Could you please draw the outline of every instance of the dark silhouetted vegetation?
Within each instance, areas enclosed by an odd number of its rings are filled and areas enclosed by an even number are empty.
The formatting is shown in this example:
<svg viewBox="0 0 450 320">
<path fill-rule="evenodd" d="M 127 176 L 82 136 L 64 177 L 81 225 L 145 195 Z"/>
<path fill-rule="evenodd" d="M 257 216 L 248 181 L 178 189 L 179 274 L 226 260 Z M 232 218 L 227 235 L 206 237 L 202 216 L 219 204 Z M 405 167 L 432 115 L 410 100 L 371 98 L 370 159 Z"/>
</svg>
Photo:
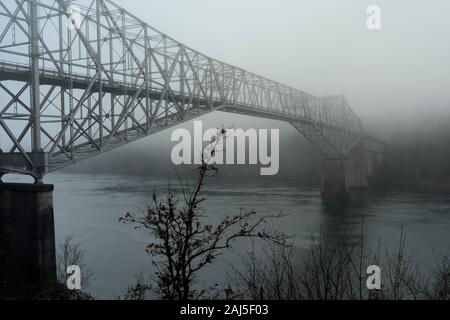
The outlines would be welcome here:
<svg viewBox="0 0 450 320">
<path fill-rule="evenodd" d="M 67 274 L 66 272 L 68 267 L 74 265 L 80 267 L 81 271 L 82 285 L 85 291 L 89 287 L 90 281 L 93 275 L 92 270 L 88 268 L 84 262 L 84 253 L 82 249 L 81 250 L 81 245 L 73 242 L 73 236 L 66 236 L 63 242 L 60 244 L 59 249 L 57 256 L 57 277 L 59 283 L 66 283 L 67 279 Z"/>
<path fill-rule="evenodd" d="M 365 244 L 364 231 L 356 236 L 350 231 L 337 242 L 328 240 L 322 235 L 312 239 L 312 245 L 308 254 L 302 260 L 297 261 L 292 247 L 272 245 L 268 247 L 263 247 L 263 255 L 258 257 L 253 250 L 243 261 L 244 267 L 239 268 L 233 267 L 234 273 L 238 275 L 234 282 L 237 283 L 233 290 L 235 298 L 260 300 L 264 299 L 271 300 L 448 300 L 450 289 L 450 266 L 448 257 L 441 257 L 430 276 L 424 276 L 413 256 L 407 256 L 406 251 L 406 239 L 402 231 L 397 252 L 379 248 L 376 253 L 370 253 Z M 382 271 L 382 285 L 381 290 L 368 290 L 366 284 L 367 279 L 366 268 L 371 265 L 380 266 Z"/>
<path fill-rule="evenodd" d="M 82 271 L 83 288 L 86 289 L 92 274 L 91 270 L 87 268 L 83 261 L 84 254 L 79 244 L 74 244 L 72 237 L 66 237 L 64 242 L 60 245 L 57 257 L 57 272 L 58 282 L 49 285 L 45 288 L 37 288 L 33 287 L 27 288 L 17 288 L 9 284 L 8 277 L 5 273 L 8 256 L 8 238 L 4 236 L 0 238 L 0 299 L 5 300 L 90 300 L 94 298 L 87 293 L 80 290 L 68 290 L 66 284 L 66 271 L 68 266 L 72 265 L 76 265 L 80 267 Z"/>
<path fill-rule="evenodd" d="M 225 250 L 230 249 L 235 241 L 240 238 L 256 238 L 275 243 L 282 246 L 286 241 L 286 237 L 280 233 L 271 233 L 260 227 L 270 219 L 285 216 L 281 213 L 268 216 L 258 217 L 255 212 L 242 212 L 238 215 L 225 217 L 221 222 L 215 225 L 209 225 L 204 222 L 201 206 L 205 200 L 202 196 L 202 189 L 206 179 L 218 171 L 210 162 L 211 158 L 215 156 L 217 146 L 220 140 L 226 138 L 226 131 L 222 130 L 211 142 L 202 157 L 202 163 L 199 168 L 198 178 L 193 187 L 180 181 L 181 195 L 177 196 L 176 192 L 169 186 L 168 194 L 164 200 L 160 200 L 157 195 L 153 193 L 153 204 L 142 214 L 127 213 L 120 221 L 148 231 L 155 240 L 148 244 L 146 250 L 154 260 L 153 264 L 157 270 L 154 278 L 155 286 L 145 282 L 143 277 L 139 277 L 136 285 L 129 289 L 127 297 L 138 299 L 144 297 L 145 293 L 151 290 L 164 300 L 180 300 L 197 299 L 210 297 L 215 287 L 197 290 L 193 286 L 196 275 L 214 262 Z"/>
</svg>

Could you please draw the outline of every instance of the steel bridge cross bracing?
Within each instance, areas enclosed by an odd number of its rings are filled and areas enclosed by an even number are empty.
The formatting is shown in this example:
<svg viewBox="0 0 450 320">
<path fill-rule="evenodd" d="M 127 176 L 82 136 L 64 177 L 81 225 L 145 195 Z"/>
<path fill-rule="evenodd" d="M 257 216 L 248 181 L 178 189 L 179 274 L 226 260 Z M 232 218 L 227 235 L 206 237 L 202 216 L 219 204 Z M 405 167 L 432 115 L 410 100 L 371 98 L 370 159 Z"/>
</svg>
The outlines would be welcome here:
<svg viewBox="0 0 450 320">
<path fill-rule="evenodd" d="M 216 110 L 285 121 L 290 123 L 318 148 L 326 159 L 344 159 L 350 149 L 361 140 L 364 134 L 361 122 L 343 96 L 317 97 L 214 59 L 186 46 L 154 28 L 109 0 L 1 0 L 0 5 L 0 157 L 0 175 L 10 172 L 29 174 L 40 180 L 45 173 L 54 171 Z"/>
</svg>

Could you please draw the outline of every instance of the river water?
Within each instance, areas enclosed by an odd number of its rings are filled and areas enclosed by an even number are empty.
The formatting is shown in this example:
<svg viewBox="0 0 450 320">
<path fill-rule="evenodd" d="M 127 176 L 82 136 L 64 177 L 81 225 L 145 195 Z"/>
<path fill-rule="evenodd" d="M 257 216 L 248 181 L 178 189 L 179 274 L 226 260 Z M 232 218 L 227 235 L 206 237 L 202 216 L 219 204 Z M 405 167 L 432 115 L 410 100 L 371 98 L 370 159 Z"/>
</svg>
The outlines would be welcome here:
<svg viewBox="0 0 450 320">
<path fill-rule="evenodd" d="M 321 200 L 319 189 L 299 185 L 293 181 L 230 179 L 220 178 L 210 179 L 203 194 L 207 199 L 204 204 L 205 218 L 211 222 L 218 221 L 226 215 L 238 214 L 242 210 L 255 210 L 259 215 L 284 211 L 290 215 L 277 221 L 269 227 L 279 229 L 293 237 L 296 248 L 307 250 L 310 244 L 311 235 L 321 232 L 327 236 L 341 235 L 351 228 L 359 228 L 363 218 L 369 242 L 375 246 L 381 241 L 383 245 L 394 248 L 398 245 L 402 224 L 407 236 L 407 249 L 425 266 L 433 264 L 436 255 L 450 252 L 450 196 L 446 194 L 417 193 L 408 191 L 371 191 L 353 197 L 352 201 L 344 206 L 328 206 Z M 75 242 L 80 243 L 85 253 L 85 263 L 92 271 L 94 275 L 88 291 L 98 298 L 116 298 L 124 295 L 128 286 L 141 271 L 151 274 L 154 270 L 151 263 L 152 259 L 145 252 L 146 244 L 151 240 L 144 230 L 135 230 L 130 226 L 120 224 L 117 220 L 127 212 L 140 212 L 150 201 L 150 195 L 155 190 L 164 194 L 168 183 L 167 178 L 57 173 L 48 176 L 45 182 L 55 184 L 54 201 L 57 244 L 61 243 L 66 235 L 72 235 Z M 230 264 L 238 267 L 242 257 L 251 248 L 248 242 L 238 242 L 234 251 L 224 255 L 219 263 L 205 272 L 199 282 L 210 286 L 230 279 Z"/>
</svg>

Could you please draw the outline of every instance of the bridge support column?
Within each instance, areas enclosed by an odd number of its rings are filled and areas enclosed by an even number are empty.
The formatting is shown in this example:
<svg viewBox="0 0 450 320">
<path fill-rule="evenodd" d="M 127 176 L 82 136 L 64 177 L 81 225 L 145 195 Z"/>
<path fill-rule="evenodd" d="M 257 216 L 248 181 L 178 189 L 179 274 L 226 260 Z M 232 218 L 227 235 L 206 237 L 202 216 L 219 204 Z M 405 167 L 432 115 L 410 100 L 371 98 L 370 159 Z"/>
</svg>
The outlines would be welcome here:
<svg viewBox="0 0 450 320">
<path fill-rule="evenodd" d="M 376 153 L 372 151 L 368 151 L 367 154 L 367 170 L 369 183 L 370 185 L 374 185 L 376 184 L 376 180 L 377 162 L 377 157 Z"/>
<path fill-rule="evenodd" d="M 377 153 L 374 151 L 368 151 L 366 155 L 367 157 L 367 169 L 369 185 L 372 186 L 372 185 L 376 185 L 377 178 L 377 174 L 379 170 L 383 163 L 383 154 L 381 153 Z"/>
<path fill-rule="evenodd" d="M 346 172 L 347 188 L 352 189 L 367 189 L 369 185 L 368 184 L 368 173 L 367 167 L 368 165 L 365 139 L 363 139 L 349 152 L 346 165 Z"/>
<path fill-rule="evenodd" d="M 48 285 L 56 282 L 56 263 L 53 206 L 53 185 L 12 184 L 0 182 L 0 261 L 4 263 L 0 267 L 0 280 L 6 281 L 6 289 L 16 293 L 31 290 L 42 290 Z"/>
<path fill-rule="evenodd" d="M 322 188 L 321 192 L 324 199 L 343 199 L 349 197 L 349 191 L 356 189 L 360 190 L 368 188 L 368 175 L 366 151 L 366 145 L 364 140 L 361 140 L 349 153 L 346 159 L 326 159 L 322 161 Z"/>
<path fill-rule="evenodd" d="M 336 199 L 345 198 L 348 196 L 348 192 L 346 184 L 346 160 L 340 159 L 332 160 L 326 159 L 322 161 L 322 183 L 321 190 L 322 198 L 327 199 Z"/>
</svg>

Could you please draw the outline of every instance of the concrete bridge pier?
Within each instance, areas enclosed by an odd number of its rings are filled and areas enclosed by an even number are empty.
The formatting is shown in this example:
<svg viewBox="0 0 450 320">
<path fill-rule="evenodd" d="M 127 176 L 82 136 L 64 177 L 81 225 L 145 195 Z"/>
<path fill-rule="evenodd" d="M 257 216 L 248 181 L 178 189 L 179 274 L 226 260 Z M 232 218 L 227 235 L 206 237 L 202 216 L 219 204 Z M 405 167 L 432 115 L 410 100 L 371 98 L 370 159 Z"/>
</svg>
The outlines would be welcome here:
<svg viewBox="0 0 450 320">
<path fill-rule="evenodd" d="M 359 143 L 355 145 L 348 155 L 346 163 L 346 181 L 347 188 L 351 190 L 353 189 L 360 190 L 364 189 L 368 189 L 369 185 L 368 182 L 367 157 L 367 153 L 366 142 L 364 138 Z"/>
<path fill-rule="evenodd" d="M 322 160 L 322 183 L 321 190 L 322 198 L 327 199 L 343 199 L 348 198 L 350 194 L 350 190 L 362 190 L 368 188 L 367 161 L 365 140 L 361 140 L 348 154 L 346 159 L 326 159 Z"/>
<path fill-rule="evenodd" d="M 321 194 L 323 199 L 343 199 L 348 197 L 348 190 L 346 184 L 346 159 L 322 159 L 321 188 Z"/>
<path fill-rule="evenodd" d="M 56 264 L 53 201 L 53 185 L 34 184 L 13 184 L 0 182 L 0 250 L 1 254 L 0 279 L 7 290 L 14 292 L 28 292 L 35 290 L 39 291 L 56 282 Z"/>
<path fill-rule="evenodd" d="M 369 185 L 371 185 L 369 186 L 376 185 L 376 177 L 379 169 L 382 165 L 383 163 L 383 159 L 384 157 L 382 152 L 378 153 L 374 151 L 368 151 L 367 154 L 367 165 L 368 175 Z"/>
</svg>

